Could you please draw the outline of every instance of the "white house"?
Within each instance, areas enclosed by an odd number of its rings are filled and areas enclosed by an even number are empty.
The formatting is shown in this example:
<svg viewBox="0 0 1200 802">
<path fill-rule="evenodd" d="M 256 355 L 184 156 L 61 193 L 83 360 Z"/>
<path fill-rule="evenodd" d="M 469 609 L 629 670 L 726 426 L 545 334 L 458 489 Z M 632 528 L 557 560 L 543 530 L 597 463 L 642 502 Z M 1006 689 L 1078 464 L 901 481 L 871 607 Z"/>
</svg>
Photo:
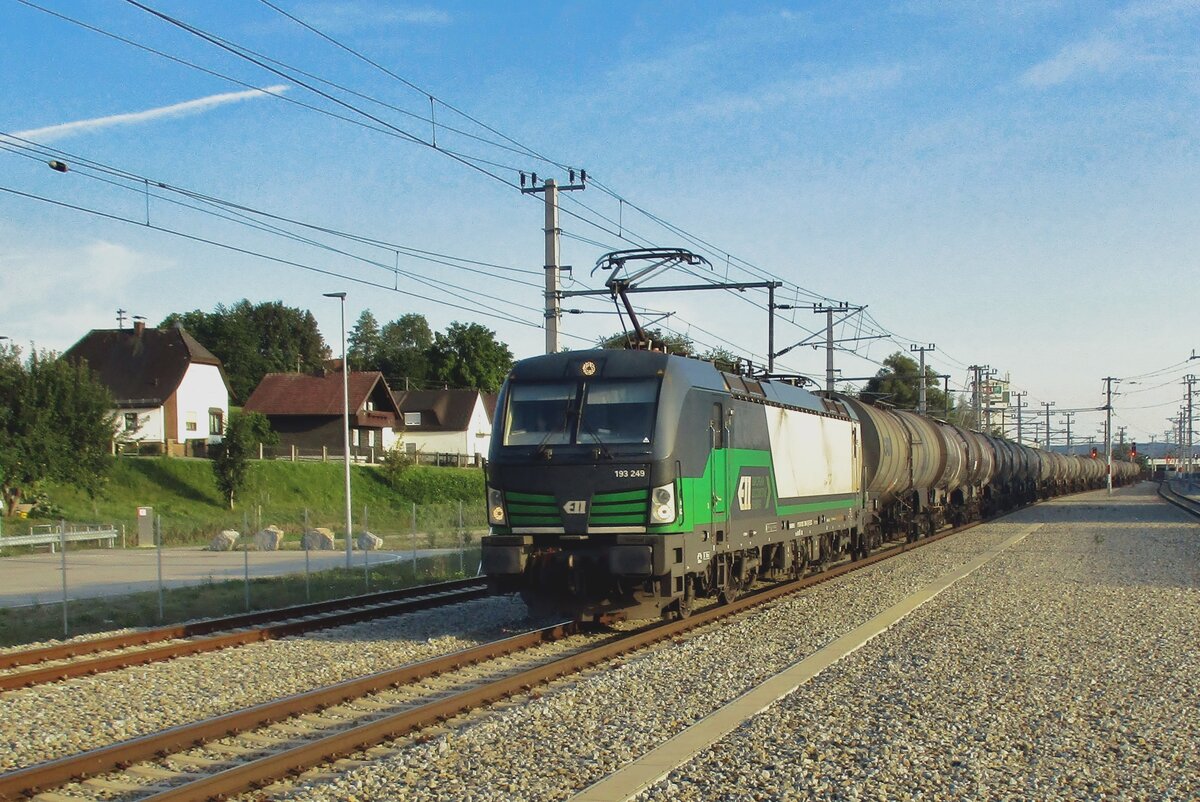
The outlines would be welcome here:
<svg viewBox="0 0 1200 802">
<path fill-rule="evenodd" d="M 229 387 L 220 361 L 181 327 L 154 329 L 139 321 L 130 329 L 92 330 L 63 354 L 67 360 L 85 362 L 108 388 L 114 399 L 118 443 L 156 444 L 156 450 L 175 455 L 204 455 L 208 445 L 221 442 L 228 416 Z"/>
<path fill-rule="evenodd" d="M 403 419 L 403 441 L 405 449 L 410 452 L 462 454 L 478 458 L 487 456 L 491 437 L 491 422 L 497 396 L 475 390 L 449 390 L 395 391 L 396 402 Z"/>
</svg>

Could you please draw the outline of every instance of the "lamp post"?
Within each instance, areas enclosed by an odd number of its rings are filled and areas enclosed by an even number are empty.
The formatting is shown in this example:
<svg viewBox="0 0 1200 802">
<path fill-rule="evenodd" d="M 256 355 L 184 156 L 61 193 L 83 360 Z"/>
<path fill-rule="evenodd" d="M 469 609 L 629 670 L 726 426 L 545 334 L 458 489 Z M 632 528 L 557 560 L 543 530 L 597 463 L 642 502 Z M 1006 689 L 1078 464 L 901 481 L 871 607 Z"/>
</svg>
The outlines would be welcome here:
<svg viewBox="0 0 1200 802">
<path fill-rule="evenodd" d="M 344 291 L 333 293 L 323 293 L 324 297 L 340 299 L 341 321 L 343 391 L 343 430 L 345 517 L 346 545 L 346 568 L 350 570 L 352 563 L 352 540 L 350 454 L 348 384 L 348 366 L 346 356 L 345 301 L 347 295 Z"/>
</svg>

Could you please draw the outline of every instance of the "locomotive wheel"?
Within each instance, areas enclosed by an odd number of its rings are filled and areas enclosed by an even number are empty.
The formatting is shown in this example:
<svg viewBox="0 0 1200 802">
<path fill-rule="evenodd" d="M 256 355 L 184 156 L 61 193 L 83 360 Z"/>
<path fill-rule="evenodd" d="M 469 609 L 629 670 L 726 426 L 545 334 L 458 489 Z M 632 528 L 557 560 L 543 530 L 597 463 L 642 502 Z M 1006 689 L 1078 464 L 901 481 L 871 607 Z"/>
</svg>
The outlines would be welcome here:
<svg viewBox="0 0 1200 802">
<path fill-rule="evenodd" d="M 741 594 L 741 588 L 731 581 L 727 587 L 723 588 L 720 593 L 719 599 L 722 604 L 729 604 L 736 600 Z"/>
<path fill-rule="evenodd" d="M 674 609 L 675 617 L 681 620 L 689 618 L 693 613 L 695 606 L 695 597 L 693 585 L 693 581 L 691 577 L 685 577 L 684 588 L 683 595 L 675 602 Z"/>
</svg>

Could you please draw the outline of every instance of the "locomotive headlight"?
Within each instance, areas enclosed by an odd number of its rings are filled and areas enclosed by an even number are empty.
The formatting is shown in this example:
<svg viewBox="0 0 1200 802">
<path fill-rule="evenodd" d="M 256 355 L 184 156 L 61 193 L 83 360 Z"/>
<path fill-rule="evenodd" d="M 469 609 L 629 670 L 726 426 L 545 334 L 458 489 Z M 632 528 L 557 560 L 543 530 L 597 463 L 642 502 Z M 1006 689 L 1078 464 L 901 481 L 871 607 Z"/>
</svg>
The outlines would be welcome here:
<svg viewBox="0 0 1200 802">
<path fill-rule="evenodd" d="M 506 522 L 506 518 L 502 491 L 489 487 L 487 493 L 489 522 L 494 525 L 504 525 Z"/>
<path fill-rule="evenodd" d="M 652 523 L 673 523 L 676 518 L 676 508 L 674 487 L 673 483 L 654 488 L 651 493 L 650 515 Z"/>
</svg>

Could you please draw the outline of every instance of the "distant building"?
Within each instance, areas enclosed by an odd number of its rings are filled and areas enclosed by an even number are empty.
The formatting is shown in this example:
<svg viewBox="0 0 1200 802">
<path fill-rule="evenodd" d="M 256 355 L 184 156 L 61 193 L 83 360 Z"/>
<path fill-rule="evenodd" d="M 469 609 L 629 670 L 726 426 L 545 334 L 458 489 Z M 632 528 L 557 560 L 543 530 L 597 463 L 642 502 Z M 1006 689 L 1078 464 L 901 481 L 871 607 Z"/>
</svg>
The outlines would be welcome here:
<svg viewBox="0 0 1200 802">
<path fill-rule="evenodd" d="M 322 448 L 335 456 L 343 450 L 343 377 L 340 365 L 317 374 L 287 373 L 268 373 L 246 401 L 243 410 L 264 414 L 280 439 L 280 446 L 311 453 Z M 394 398 L 382 374 L 378 372 L 351 371 L 348 378 L 351 448 L 354 455 L 364 457 L 377 456 L 395 444 L 400 417 Z"/>
<path fill-rule="evenodd" d="M 117 428 L 115 441 L 177 456 L 206 456 L 208 445 L 221 442 L 228 414 L 230 390 L 220 361 L 180 326 L 163 329 L 148 328 L 140 320 L 130 329 L 92 330 L 63 354 L 68 361 L 87 363 L 114 397 Z"/>
<path fill-rule="evenodd" d="M 487 456 L 491 437 L 491 422 L 495 411 L 496 395 L 473 390 L 433 390 L 403 391 L 395 393 L 396 403 L 402 415 L 404 448 L 409 452 L 461 454 L 479 459 Z"/>
</svg>

